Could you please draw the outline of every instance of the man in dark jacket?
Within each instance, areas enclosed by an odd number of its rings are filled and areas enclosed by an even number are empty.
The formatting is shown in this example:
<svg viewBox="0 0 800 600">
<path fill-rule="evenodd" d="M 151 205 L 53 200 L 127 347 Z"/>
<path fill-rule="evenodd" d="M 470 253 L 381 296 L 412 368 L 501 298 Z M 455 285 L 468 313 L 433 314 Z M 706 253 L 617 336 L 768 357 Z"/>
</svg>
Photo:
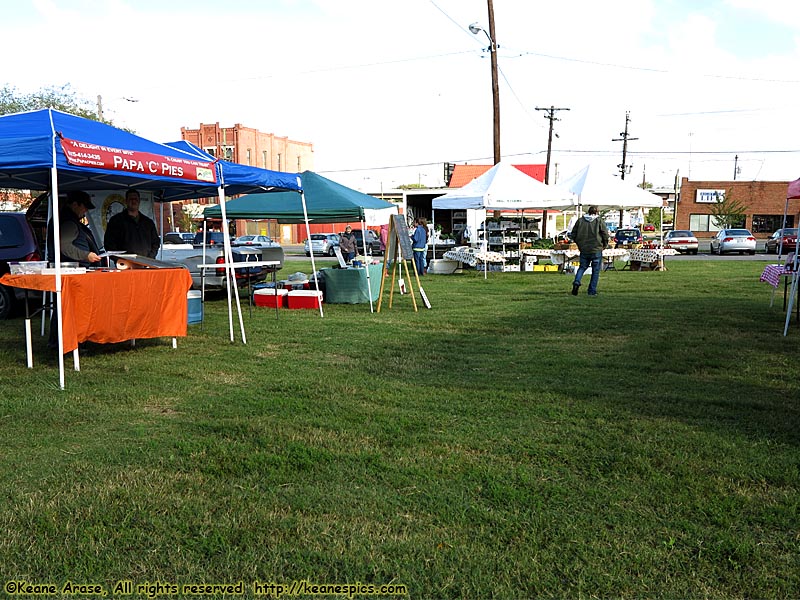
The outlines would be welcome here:
<svg viewBox="0 0 800 600">
<path fill-rule="evenodd" d="M 598 217 L 596 206 L 590 206 L 585 215 L 577 220 L 571 232 L 571 238 L 577 244 L 580 251 L 580 263 L 573 282 L 572 295 L 578 295 L 579 289 L 584 272 L 591 266 L 591 277 L 588 292 L 588 296 L 596 296 L 600 272 L 602 265 L 602 252 L 608 245 L 609 236 L 607 228 L 603 220 Z"/>
<path fill-rule="evenodd" d="M 90 195 L 83 191 L 67 191 L 66 198 L 62 199 L 59 209 L 60 229 L 60 262 L 78 262 L 83 268 L 101 262 L 99 247 L 89 227 L 82 222 L 88 211 L 94 208 Z M 48 224 L 47 232 L 49 256 L 54 256 L 55 247 L 54 240 L 54 227 L 52 219 Z M 53 257 L 50 261 L 55 262 Z"/>
<path fill-rule="evenodd" d="M 153 220 L 140 212 L 140 196 L 138 191 L 130 188 L 126 193 L 126 199 L 127 209 L 113 216 L 108 222 L 104 239 L 104 245 L 106 249 L 114 251 L 123 251 L 155 259 L 160 246 L 160 238 Z"/>
</svg>

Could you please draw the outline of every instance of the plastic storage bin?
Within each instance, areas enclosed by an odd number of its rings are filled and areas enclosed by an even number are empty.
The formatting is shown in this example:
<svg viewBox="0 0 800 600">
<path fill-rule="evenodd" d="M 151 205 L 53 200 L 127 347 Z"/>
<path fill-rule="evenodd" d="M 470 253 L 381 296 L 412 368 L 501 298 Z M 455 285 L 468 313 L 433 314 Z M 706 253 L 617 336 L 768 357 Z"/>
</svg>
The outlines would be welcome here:
<svg viewBox="0 0 800 600">
<path fill-rule="evenodd" d="M 200 291 L 190 290 L 187 294 L 187 301 L 188 305 L 187 320 L 187 324 L 195 324 L 203 322 L 203 313 L 202 292 Z"/>
</svg>

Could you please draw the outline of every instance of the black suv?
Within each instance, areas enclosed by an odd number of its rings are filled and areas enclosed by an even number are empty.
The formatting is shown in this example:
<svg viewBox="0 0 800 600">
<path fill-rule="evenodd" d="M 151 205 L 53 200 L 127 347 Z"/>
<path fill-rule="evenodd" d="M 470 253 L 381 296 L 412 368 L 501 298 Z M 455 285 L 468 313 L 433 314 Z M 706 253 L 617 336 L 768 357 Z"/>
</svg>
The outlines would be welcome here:
<svg viewBox="0 0 800 600">
<path fill-rule="evenodd" d="M 0 276 L 10 271 L 9 262 L 21 262 L 41 259 L 39 249 L 33 229 L 27 220 L 25 213 L 17 212 L 0 212 Z M 24 291 L 18 288 L 10 288 L 0 284 L 0 319 L 7 319 L 12 312 L 17 299 L 24 299 Z"/>
<path fill-rule="evenodd" d="M 373 230 L 367 229 L 367 241 L 366 239 L 367 247 L 367 254 L 374 255 L 378 255 L 382 254 L 380 240 L 377 234 Z M 361 254 L 363 252 L 364 246 L 363 234 L 361 229 L 354 229 L 352 230 L 357 242 L 357 254 Z"/>
</svg>

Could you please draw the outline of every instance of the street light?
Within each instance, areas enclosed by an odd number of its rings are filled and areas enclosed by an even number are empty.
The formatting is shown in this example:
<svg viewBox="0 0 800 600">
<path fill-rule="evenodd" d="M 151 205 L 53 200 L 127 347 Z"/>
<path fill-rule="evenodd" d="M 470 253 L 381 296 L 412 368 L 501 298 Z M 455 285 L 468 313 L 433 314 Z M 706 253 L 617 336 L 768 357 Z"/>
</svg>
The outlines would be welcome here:
<svg viewBox="0 0 800 600">
<path fill-rule="evenodd" d="M 493 107 L 493 130 L 494 152 L 494 164 L 499 163 L 501 159 L 500 146 L 500 117 L 499 94 L 498 72 L 497 57 L 497 46 L 494 33 L 494 20 L 492 2 L 493 1 L 489 0 L 489 30 L 488 32 L 476 23 L 469 24 L 469 30 L 473 35 L 477 35 L 482 30 L 487 37 L 490 44 L 488 48 L 490 53 L 491 65 Z"/>
</svg>

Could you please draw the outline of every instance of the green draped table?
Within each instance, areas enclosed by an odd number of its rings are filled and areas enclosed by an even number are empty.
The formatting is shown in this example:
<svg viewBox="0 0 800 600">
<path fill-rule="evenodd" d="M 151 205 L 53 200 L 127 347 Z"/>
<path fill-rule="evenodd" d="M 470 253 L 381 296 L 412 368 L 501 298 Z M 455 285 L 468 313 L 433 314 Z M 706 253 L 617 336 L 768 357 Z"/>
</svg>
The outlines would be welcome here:
<svg viewBox="0 0 800 600">
<path fill-rule="evenodd" d="M 370 299 L 367 284 L 367 268 L 369 268 L 370 281 L 372 301 L 377 301 L 379 296 L 383 263 L 363 267 L 342 269 L 324 268 L 321 272 L 325 280 L 325 302 L 330 304 L 337 303 L 355 304 L 360 303 L 368 303 Z"/>
</svg>

